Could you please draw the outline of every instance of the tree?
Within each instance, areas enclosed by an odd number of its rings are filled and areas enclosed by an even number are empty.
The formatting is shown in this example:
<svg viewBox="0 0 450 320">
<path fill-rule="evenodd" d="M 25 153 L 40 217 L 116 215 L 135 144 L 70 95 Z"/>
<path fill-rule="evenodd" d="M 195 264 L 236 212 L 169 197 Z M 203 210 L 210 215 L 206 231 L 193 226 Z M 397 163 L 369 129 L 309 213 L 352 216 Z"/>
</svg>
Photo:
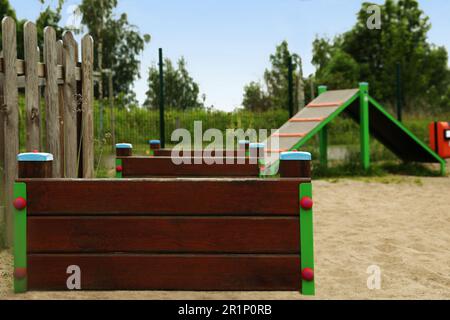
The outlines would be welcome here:
<svg viewBox="0 0 450 320">
<path fill-rule="evenodd" d="M 445 48 L 432 45 L 427 40 L 427 34 L 431 27 L 428 18 L 420 8 L 417 0 L 402 0 L 398 1 L 386 0 L 384 5 L 381 5 L 381 29 L 370 30 L 366 24 L 371 14 L 367 10 L 371 3 L 364 3 L 357 15 L 357 22 L 351 30 L 331 41 L 324 39 L 316 39 L 313 44 L 313 64 L 317 67 L 316 77 L 319 82 L 326 84 L 331 83 L 336 88 L 344 88 L 357 80 L 369 81 L 372 94 L 385 103 L 393 105 L 396 97 L 396 69 L 397 63 L 401 64 L 406 109 L 422 109 L 431 106 L 436 107 L 443 104 L 443 97 L 449 85 L 448 55 Z M 357 72 L 355 77 L 350 76 L 352 72 Z"/>
<path fill-rule="evenodd" d="M 294 99 L 294 110 L 304 106 L 304 94 L 302 91 L 304 87 L 304 81 L 302 73 L 301 59 L 299 55 L 291 52 L 289 50 L 287 41 L 284 41 L 276 47 L 275 53 L 270 56 L 271 68 L 264 71 L 264 82 L 267 92 L 264 92 L 263 88 L 260 84 L 253 82 L 244 87 L 243 107 L 248 108 L 255 108 L 259 110 L 266 110 L 269 108 L 288 108 L 288 64 L 289 58 L 291 58 L 293 67 Z"/>
<path fill-rule="evenodd" d="M 172 61 L 167 58 L 164 61 L 164 78 L 165 102 L 168 107 L 184 110 L 194 108 L 204 107 L 204 103 L 201 102 L 199 98 L 199 86 L 190 75 L 187 69 L 187 65 L 184 58 L 179 59 L 177 63 L 177 68 L 174 67 Z M 148 79 L 149 90 L 146 92 L 147 98 L 145 105 L 150 108 L 159 108 L 159 94 L 160 90 L 159 71 L 159 67 L 155 64 L 150 67 Z M 203 102 L 204 102 L 205 98 L 203 95 Z"/>
<path fill-rule="evenodd" d="M 261 84 L 256 82 L 251 82 L 244 87 L 244 96 L 242 104 L 245 109 L 252 111 L 264 111 L 270 109 L 272 106 L 271 100 L 269 96 L 263 89 Z"/>
<path fill-rule="evenodd" d="M 42 11 L 36 21 L 36 25 L 38 36 L 38 44 L 40 48 L 43 48 L 43 32 L 46 26 L 50 26 L 54 28 L 57 34 L 57 38 L 61 36 L 64 30 L 63 28 L 59 27 L 59 23 L 61 18 L 61 10 L 65 0 L 58 0 L 58 5 L 54 11 L 49 4 L 44 11 Z M 11 6 L 8 0 L 0 0 L 0 15 L 2 20 L 6 15 L 12 18 L 16 21 L 17 41 L 17 47 L 18 57 L 24 57 L 24 44 L 23 39 L 24 25 L 27 20 L 20 20 L 17 18 L 15 10 Z M 45 0 L 38 0 L 40 3 L 45 4 Z M 0 31 L 0 37 L 1 35 L 1 29 Z"/>
<path fill-rule="evenodd" d="M 144 49 L 146 43 L 150 42 L 150 34 L 141 35 L 137 27 L 129 23 L 127 15 L 124 13 L 117 17 L 115 16 L 114 11 L 118 4 L 118 0 L 83 0 L 79 8 L 82 14 L 82 22 L 88 29 L 94 40 L 94 50 L 97 63 L 97 72 L 107 68 L 114 72 L 113 83 L 114 95 L 122 94 L 126 96 L 130 99 L 135 99 L 135 95 L 132 91 L 132 85 L 134 81 L 140 77 L 139 69 L 140 67 L 140 62 L 138 58 Z M 104 80 L 99 83 L 99 96 L 103 97 L 107 90 L 103 90 L 103 86 Z"/>
<path fill-rule="evenodd" d="M 43 39 L 44 29 L 48 26 L 54 28 L 56 32 L 57 39 L 61 39 L 64 32 L 65 28 L 58 26 L 61 19 L 61 13 L 65 0 L 58 0 L 58 4 L 55 10 L 51 9 L 50 3 L 46 8 L 46 9 L 41 12 L 36 22 L 36 26 L 38 34 L 38 44 L 42 47 L 44 41 Z M 45 4 L 45 0 L 38 0 L 43 4 Z"/>
</svg>

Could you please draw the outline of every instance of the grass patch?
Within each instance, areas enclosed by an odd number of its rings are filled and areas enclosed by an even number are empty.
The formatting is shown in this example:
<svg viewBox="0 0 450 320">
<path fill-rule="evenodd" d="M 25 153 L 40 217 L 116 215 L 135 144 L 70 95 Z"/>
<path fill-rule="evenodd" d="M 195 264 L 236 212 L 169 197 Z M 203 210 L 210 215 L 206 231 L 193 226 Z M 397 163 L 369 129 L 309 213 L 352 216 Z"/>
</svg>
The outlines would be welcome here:
<svg viewBox="0 0 450 320">
<path fill-rule="evenodd" d="M 328 167 L 324 167 L 314 161 L 312 171 L 313 179 L 326 179 L 332 182 L 341 178 L 371 178 L 370 181 L 377 181 L 383 183 L 397 183 L 391 176 L 404 176 L 427 177 L 441 177 L 440 171 L 429 167 L 425 165 L 416 163 L 407 163 L 390 161 L 386 162 L 378 162 L 372 163 L 370 169 L 366 171 L 362 169 L 360 163 L 355 161 L 351 161 L 347 162 L 341 163 Z M 414 183 L 421 185 L 422 183 L 420 179 L 416 179 Z M 396 179 L 402 179 L 397 177 Z"/>
</svg>

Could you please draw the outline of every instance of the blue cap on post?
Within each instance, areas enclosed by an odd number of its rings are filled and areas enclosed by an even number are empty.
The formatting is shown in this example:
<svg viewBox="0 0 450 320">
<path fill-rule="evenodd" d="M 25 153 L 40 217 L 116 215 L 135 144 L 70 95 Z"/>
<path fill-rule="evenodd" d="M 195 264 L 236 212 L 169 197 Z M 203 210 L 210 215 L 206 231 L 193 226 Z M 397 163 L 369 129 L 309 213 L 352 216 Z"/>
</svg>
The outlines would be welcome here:
<svg viewBox="0 0 450 320">
<path fill-rule="evenodd" d="M 161 141 L 159 140 L 149 140 L 149 144 L 152 145 L 156 145 L 161 144 Z"/>
<path fill-rule="evenodd" d="M 285 152 L 280 154 L 280 160 L 287 161 L 311 161 L 312 158 L 311 153 L 307 152 Z"/>
<path fill-rule="evenodd" d="M 265 144 L 263 143 L 250 143 L 249 148 L 252 149 L 260 149 L 265 148 Z"/>
<path fill-rule="evenodd" d="M 17 156 L 17 160 L 20 162 L 44 162 L 53 161 L 54 159 L 52 154 L 46 153 L 23 153 L 18 155 Z"/>
<path fill-rule="evenodd" d="M 132 144 L 126 143 L 119 143 L 117 144 L 116 145 L 116 149 L 131 149 L 133 148 Z"/>
</svg>

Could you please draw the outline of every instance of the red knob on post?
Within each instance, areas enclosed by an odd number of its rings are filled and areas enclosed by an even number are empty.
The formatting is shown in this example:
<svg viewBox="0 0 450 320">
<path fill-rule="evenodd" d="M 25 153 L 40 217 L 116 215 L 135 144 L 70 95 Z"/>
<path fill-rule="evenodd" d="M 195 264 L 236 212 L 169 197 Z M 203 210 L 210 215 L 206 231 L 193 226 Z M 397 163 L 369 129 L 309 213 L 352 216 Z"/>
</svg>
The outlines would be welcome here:
<svg viewBox="0 0 450 320">
<path fill-rule="evenodd" d="M 116 171 L 118 172 L 122 172 L 123 171 L 123 167 L 119 165 L 119 166 L 116 167 Z"/>
<path fill-rule="evenodd" d="M 314 273 L 313 269 L 309 268 L 304 268 L 302 271 L 301 276 L 302 274 L 302 279 L 306 281 L 310 281 L 314 280 Z"/>
<path fill-rule="evenodd" d="M 302 208 L 306 210 L 310 210 L 313 206 L 313 200 L 309 197 L 303 197 L 300 202 L 301 208 Z"/>
<path fill-rule="evenodd" d="M 23 197 L 19 197 L 15 199 L 13 203 L 14 207 L 18 210 L 22 210 L 26 208 L 27 204 L 26 199 L 22 198 Z"/>
<path fill-rule="evenodd" d="M 14 273 L 14 278 L 21 280 L 19 279 L 25 279 L 27 276 L 27 269 L 25 268 L 15 268 Z"/>
</svg>

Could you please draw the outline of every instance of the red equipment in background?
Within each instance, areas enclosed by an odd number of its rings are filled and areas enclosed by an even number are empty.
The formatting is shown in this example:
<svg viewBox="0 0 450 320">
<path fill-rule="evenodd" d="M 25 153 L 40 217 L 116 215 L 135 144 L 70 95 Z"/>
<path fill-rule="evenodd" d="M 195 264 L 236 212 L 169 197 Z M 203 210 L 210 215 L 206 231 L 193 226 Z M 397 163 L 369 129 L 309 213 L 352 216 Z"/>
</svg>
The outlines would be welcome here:
<svg viewBox="0 0 450 320">
<path fill-rule="evenodd" d="M 445 158 L 450 158 L 450 122 L 434 122 L 429 125 L 430 139 L 430 146 L 440 157 Z"/>
</svg>

